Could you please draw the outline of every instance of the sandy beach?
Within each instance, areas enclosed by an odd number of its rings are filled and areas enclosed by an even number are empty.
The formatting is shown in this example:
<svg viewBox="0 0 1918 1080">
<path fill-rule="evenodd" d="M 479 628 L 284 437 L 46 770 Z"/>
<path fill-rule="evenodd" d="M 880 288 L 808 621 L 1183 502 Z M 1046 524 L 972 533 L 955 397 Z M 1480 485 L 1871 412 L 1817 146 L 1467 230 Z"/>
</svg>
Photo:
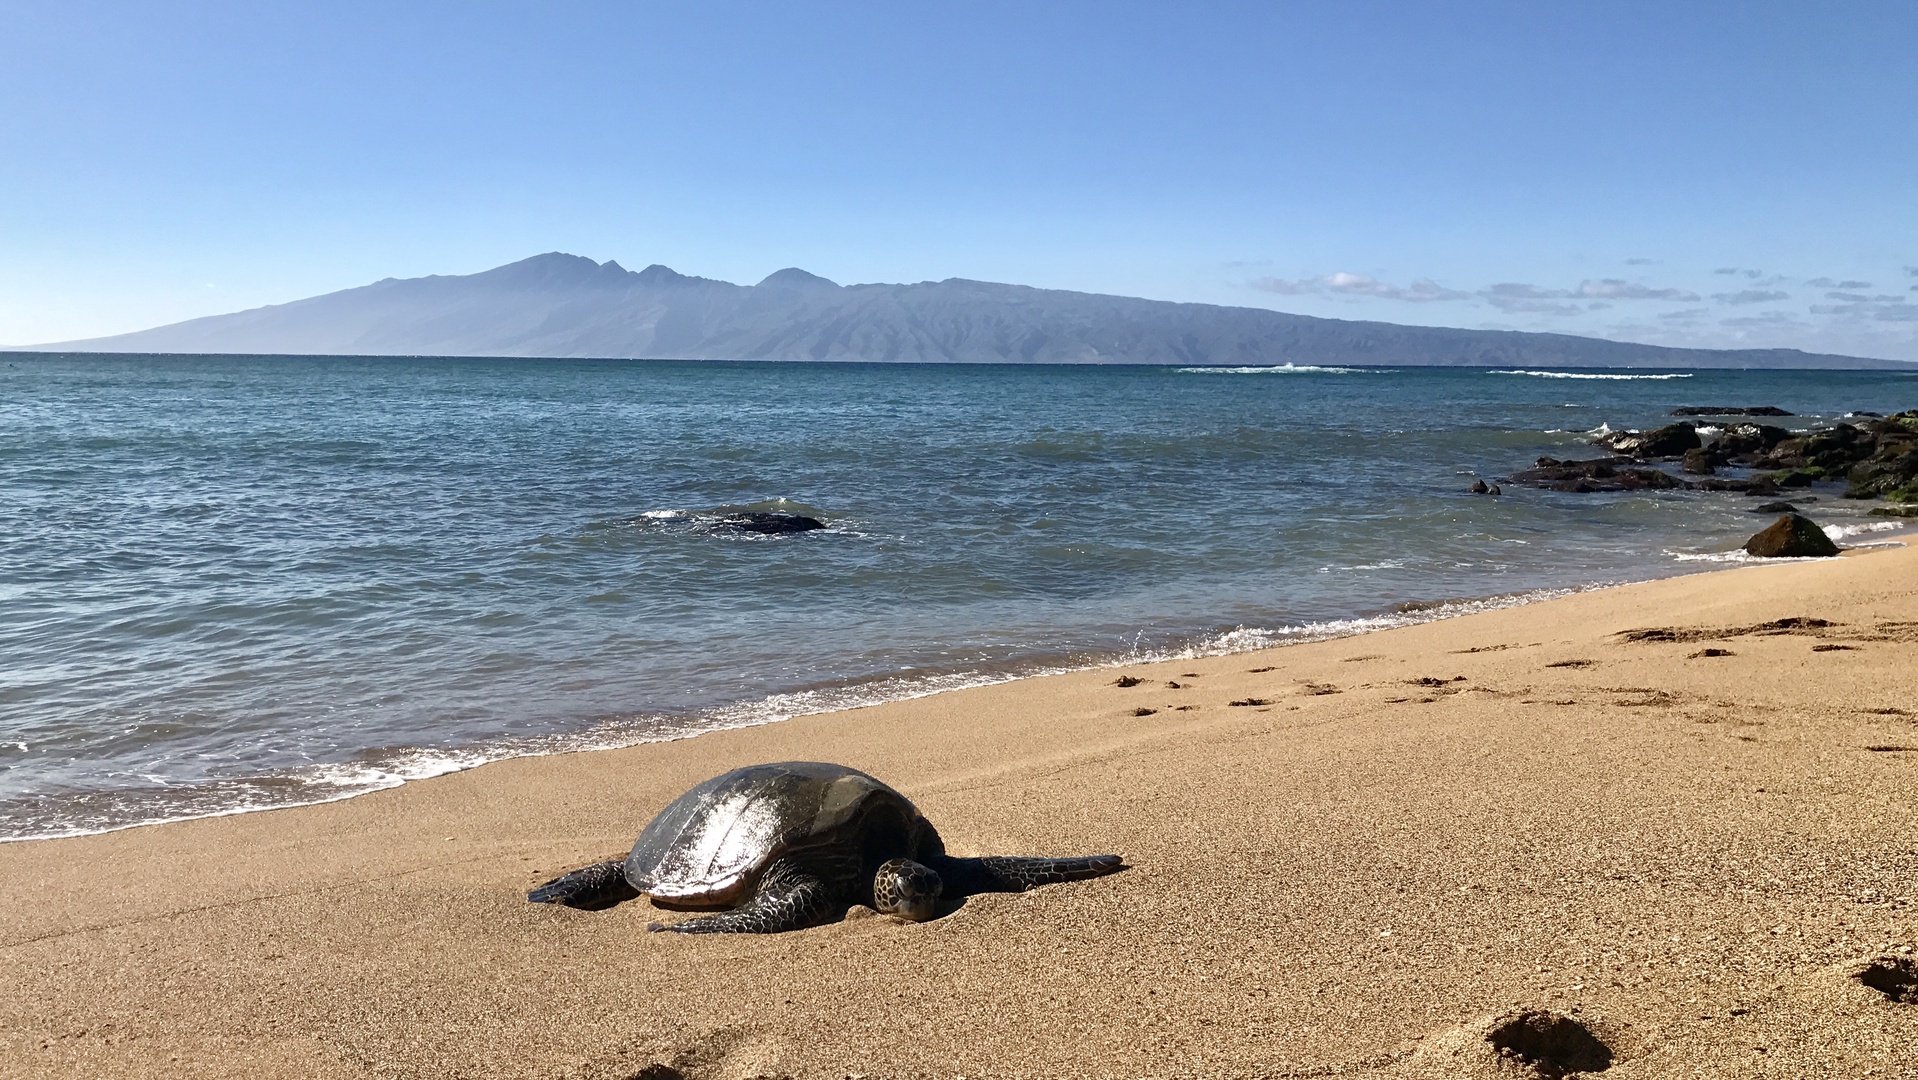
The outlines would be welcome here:
<svg viewBox="0 0 1918 1080">
<path fill-rule="evenodd" d="M 507 761 L 342 802 L 0 847 L 0 1076 L 615 1078 L 1529 1076 L 1604 1065 L 1616 1077 L 1918 1076 L 1918 1004 L 1894 1000 L 1918 934 L 1918 549 L 1901 548 L 1644 583 L 1362 636 L 1245 654 L 1040 678 L 629 749 Z M 1099 880 L 971 899 L 955 914 L 919 925 L 861 912 L 821 928 L 767 937 L 647 934 L 647 923 L 678 918 L 636 901 L 599 913 L 527 904 L 525 890 L 563 870 L 623 852 L 652 813 L 693 783 L 742 764 L 791 759 L 839 761 L 876 774 L 913 798 L 958 854 L 1124 853 L 1131 869 Z"/>
</svg>

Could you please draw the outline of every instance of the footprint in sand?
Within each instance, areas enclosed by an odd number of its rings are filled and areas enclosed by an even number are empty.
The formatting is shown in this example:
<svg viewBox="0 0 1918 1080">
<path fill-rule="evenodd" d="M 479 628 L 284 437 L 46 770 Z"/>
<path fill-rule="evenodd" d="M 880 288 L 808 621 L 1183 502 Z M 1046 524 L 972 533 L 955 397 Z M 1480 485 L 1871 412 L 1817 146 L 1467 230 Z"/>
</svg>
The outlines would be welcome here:
<svg viewBox="0 0 1918 1080">
<path fill-rule="evenodd" d="M 1614 1051 L 1594 1029 L 1576 1018 L 1545 1009 L 1525 1009 L 1489 1017 L 1451 1030 L 1431 1040 L 1414 1055 L 1413 1074 L 1450 1077 L 1490 1076 L 1543 1078 L 1547 1080 L 1608 1070 L 1614 1062 Z"/>
<path fill-rule="evenodd" d="M 1881 993 L 1891 1002 L 1903 1005 L 1918 1005 L 1918 962 L 1909 957 L 1883 956 L 1864 962 L 1854 976 L 1858 982 Z"/>
</svg>

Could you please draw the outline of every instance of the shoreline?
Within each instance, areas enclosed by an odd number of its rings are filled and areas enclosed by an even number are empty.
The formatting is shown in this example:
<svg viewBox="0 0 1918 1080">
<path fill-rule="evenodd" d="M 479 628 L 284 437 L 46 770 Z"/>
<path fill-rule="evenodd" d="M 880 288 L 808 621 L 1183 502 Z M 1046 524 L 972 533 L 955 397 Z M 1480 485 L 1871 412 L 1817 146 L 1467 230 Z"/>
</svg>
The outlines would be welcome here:
<svg viewBox="0 0 1918 1080">
<path fill-rule="evenodd" d="M 738 730 L 1022 680 L 1139 664 L 1235 655 L 1356 636 L 1636 583 L 1632 581 L 1606 581 L 1430 601 L 1403 601 L 1369 613 L 1274 628 L 1241 626 L 1191 635 L 1175 633 L 1167 644 L 1126 653 L 1084 651 L 1006 660 L 999 668 L 977 667 L 945 671 L 913 669 L 854 680 L 803 686 L 683 714 L 617 714 L 577 731 L 451 748 L 405 748 L 383 760 L 320 763 L 306 768 L 178 785 L 164 797 L 155 789 L 102 789 L 67 794 L 84 799 L 111 800 L 139 794 L 187 800 L 214 790 L 306 784 L 354 784 L 302 774 L 366 774 L 352 789 L 264 804 L 251 804 L 31 835 L 0 835 L 0 845 L 97 835 L 157 825 L 328 804 L 509 760 L 609 750 L 696 738 L 716 732 Z M 1719 562 L 1718 557 L 1667 554 L 1678 562 Z M 1664 577 L 1716 572 L 1717 566 L 1675 570 Z M 893 683 L 894 692 L 861 693 Z"/>
<path fill-rule="evenodd" d="M 706 735 L 1036 678 L 1139 664 L 1245 654 L 1389 630 L 1594 591 L 1735 568 L 1803 560 L 1754 558 L 1739 550 L 1700 554 L 1661 549 L 1659 555 L 1680 564 L 1655 577 L 1603 581 L 1429 601 L 1402 601 L 1351 616 L 1270 628 L 1245 626 L 1187 634 L 1175 632 L 1168 643 L 1130 652 L 1078 651 L 1005 660 L 999 666 L 944 670 L 911 669 L 839 682 L 806 685 L 682 714 L 613 714 L 577 730 L 448 748 L 404 747 L 381 759 L 325 762 L 302 768 L 182 784 L 163 795 L 158 789 L 102 789 L 67 794 L 85 800 L 110 801 L 132 795 L 187 800 L 218 790 L 239 790 L 239 797 L 292 784 L 337 785 L 342 791 L 30 835 L 0 835 L 0 845 L 96 835 L 165 824 L 329 804 L 510 760 L 609 750 L 696 738 Z M 1902 544 L 1907 528 L 1901 521 L 1844 526 L 1847 551 L 1864 552 Z M 1875 539 L 1875 533 L 1892 531 L 1900 535 Z M 892 684 L 892 691 L 865 693 Z"/>
<path fill-rule="evenodd" d="M 1910 1075 L 1918 1012 L 1857 979 L 1864 966 L 1905 964 L 1918 940 L 1910 823 L 1917 807 L 1918 549 L 1903 546 L 1832 559 L 1687 574 L 1365 634 L 1247 653 L 1122 665 L 1140 683 L 1118 687 L 1107 668 L 1052 675 L 618 750 L 513 759 L 332 803 L 0 846 L 0 986 L 0 1076 L 107 1075 L 363 1077 L 429 1075 L 594 1078 L 1205 1076 L 1511 1077 L 1538 1074 L 1497 1049 L 1514 1015 L 1554 1015 L 1602 1041 L 1617 1076 Z M 648 816 L 690 784 L 742 763 L 797 758 L 836 759 L 880 776 L 915 800 L 959 854 L 1123 851 L 1131 869 L 1100 880 L 979 898 L 925 925 L 862 916 L 793 934 L 686 939 L 644 931 L 661 913 L 638 901 L 590 913 L 526 904 L 527 886 L 625 847 Z"/>
</svg>

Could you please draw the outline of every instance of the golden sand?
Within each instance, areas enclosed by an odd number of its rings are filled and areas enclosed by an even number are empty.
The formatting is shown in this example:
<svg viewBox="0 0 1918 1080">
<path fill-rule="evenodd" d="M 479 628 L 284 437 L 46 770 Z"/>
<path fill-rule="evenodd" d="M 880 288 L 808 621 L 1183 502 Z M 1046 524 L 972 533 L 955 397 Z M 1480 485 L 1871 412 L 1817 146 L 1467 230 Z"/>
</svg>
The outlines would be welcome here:
<svg viewBox="0 0 1918 1080">
<path fill-rule="evenodd" d="M 94 1077 L 1021 1077 L 1532 1076 L 1610 1061 L 1607 1077 L 1918 1076 L 1918 1004 L 1897 1002 L 1899 964 L 1918 943 L 1918 548 L 1656 581 L 1369 635 L 1255 653 L 1046 677 L 631 749 L 508 761 L 339 803 L 0 847 L 0 1075 Z M 921 925 L 870 915 L 768 937 L 647 934 L 660 913 L 639 901 L 598 913 L 526 904 L 524 890 L 559 871 L 620 853 L 654 812 L 691 784 L 740 764 L 796 758 L 839 761 L 877 774 L 918 802 L 957 854 L 1125 853 L 1132 869 L 1094 881 L 970 899 L 958 913 Z"/>
</svg>

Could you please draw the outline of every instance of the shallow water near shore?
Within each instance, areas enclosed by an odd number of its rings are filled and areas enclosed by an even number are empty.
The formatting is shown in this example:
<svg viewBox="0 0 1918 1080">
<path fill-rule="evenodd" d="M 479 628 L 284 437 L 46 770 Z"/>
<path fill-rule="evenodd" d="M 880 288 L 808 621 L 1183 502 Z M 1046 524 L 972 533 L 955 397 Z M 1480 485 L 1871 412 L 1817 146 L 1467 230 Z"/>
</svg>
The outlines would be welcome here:
<svg viewBox="0 0 1918 1080">
<path fill-rule="evenodd" d="M 1469 496 L 1466 486 L 1552 456 L 1589 456 L 1588 431 L 1663 423 L 1674 405 L 1778 405 L 1802 415 L 1772 422 L 1794 427 L 1918 404 L 1918 380 L 1906 372 L 1555 372 L 1436 369 L 1004 367 L 452 359 L 16 356 L 0 375 L 0 837 L 15 839 L 335 798 L 503 756 L 664 738 L 1031 674 L 1144 657 L 1248 648 L 1434 616 L 1433 600 L 1527 596 L 1716 567 L 1764 521 L 1741 496 L 1666 492 L 1584 495 L 1510 488 L 1499 498 Z M 1804 506 L 1854 544 L 1892 535 L 1831 488 Z M 745 509 L 810 514 L 829 527 L 789 537 L 729 532 L 723 515 Z"/>
</svg>

